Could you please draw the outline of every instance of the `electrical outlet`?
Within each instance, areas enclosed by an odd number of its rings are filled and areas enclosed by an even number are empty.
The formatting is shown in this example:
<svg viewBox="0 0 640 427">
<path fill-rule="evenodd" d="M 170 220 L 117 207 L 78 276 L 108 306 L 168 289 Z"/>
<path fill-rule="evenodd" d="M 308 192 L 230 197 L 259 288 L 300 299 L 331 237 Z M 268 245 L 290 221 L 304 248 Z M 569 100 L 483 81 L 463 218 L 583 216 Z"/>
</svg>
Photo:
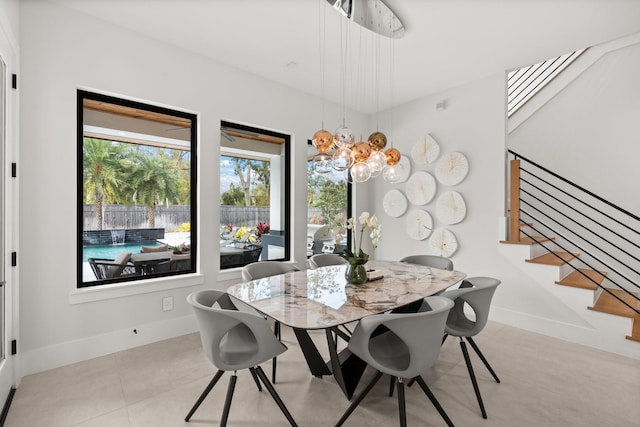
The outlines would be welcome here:
<svg viewBox="0 0 640 427">
<path fill-rule="evenodd" d="M 164 311 L 168 311 L 173 310 L 173 297 L 171 296 L 166 296 L 168 297 L 163 297 L 162 302 L 162 310 Z"/>
</svg>

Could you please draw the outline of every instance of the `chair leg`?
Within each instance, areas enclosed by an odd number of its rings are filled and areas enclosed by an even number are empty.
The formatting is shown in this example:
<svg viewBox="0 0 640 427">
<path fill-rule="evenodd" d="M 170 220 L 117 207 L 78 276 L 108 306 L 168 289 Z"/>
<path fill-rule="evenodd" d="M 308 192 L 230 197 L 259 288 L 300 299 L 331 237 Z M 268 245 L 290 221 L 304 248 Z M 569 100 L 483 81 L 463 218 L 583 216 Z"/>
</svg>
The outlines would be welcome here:
<svg viewBox="0 0 640 427">
<path fill-rule="evenodd" d="M 210 382 L 200 396 L 186 417 L 185 416 L 185 421 L 188 422 L 192 416 L 201 404 L 212 389 L 225 372 L 222 370 L 218 370 Z"/>
<path fill-rule="evenodd" d="M 481 411 L 483 418 L 487 418 L 486 412 L 484 406 L 480 392 L 471 362 L 465 342 L 461 336 L 460 340 L 460 344 L 466 364 L 472 383 Z"/>
<path fill-rule="evenodd" d="M 227 391 L 222 417 L 220 423 L 220 427 L 224 427 L 226 426 L 231 404 L 237 378 L 236 372 L 235 371 L 230 379 Z"/>
<path fill-rule="evenodd" d="M 296 427 L 298 426 L 282 400 L 271 383 L 269 382 L 268 378 L 260 366 L 256 366 L 255 370 L 258 376 L 262 381 L 274 400 L 281 410 L 289 422 L 291 426 Z"/>
<path fill-rule="evenodd" d="M 262 391 L 262 387 L 260 382 L 255 371 L 255 368 L 249 368 L 250 372 L 259 391 Z"/>
<path fill-rule="evenodd" d="M 272 359 L 272 381 L 275 385 L 276 381 L 277 356 Z M 274 332 L 279 341 L 281 341 L 281 325 L 279 321 L 275 321 L 274 328 Z"/>
<path fill-rule="evenodd" d="M 420 375 L 414 378 L 418 383 L 424 392 L 430 400 L 441 416 L 445 421 L 449 427 L 454 427 L 454 425 L 442 407 L 425 382 Z"/>
<path fill-rule="evenodd" d="M 446 333 L 445 332 L 442 339 L 441 346 L 442 346 L 449 335 Z"/>
<path fill-rule="evenodd" d="M 379 380 L 383 376 L 382 372 L 378 371 L 373 379 L 365 388 L 362 392 L 351 404 L 336 424 L 336 427 L 342 426 L 343 424 L 368 393 L 369 393 L 374 386 Z"/>
<path fill-rule="evenodd" d="M 400 427 L 406 427 L 406 408 L 405 403 L 404 384 L 402 378 L 397 378 L 398 405 L 399 411 L 399 417 Z"/>
<path fill-rule="evenodd" d="M 467 337 L 467 340 L 471 345 L 474 350 L 491 374 L 497 383 L 500 383 L 500 380 L 486 359 L 482 353 L 479 348 L 471 337 Z"/>
<path fill-rule="evenodd" d="M 389 392 L 389 396 L 392 397 L 394 393 L 394 388 L 396 380 L 397 379 L 393 376 L 390 376 Z"/>
</svg>

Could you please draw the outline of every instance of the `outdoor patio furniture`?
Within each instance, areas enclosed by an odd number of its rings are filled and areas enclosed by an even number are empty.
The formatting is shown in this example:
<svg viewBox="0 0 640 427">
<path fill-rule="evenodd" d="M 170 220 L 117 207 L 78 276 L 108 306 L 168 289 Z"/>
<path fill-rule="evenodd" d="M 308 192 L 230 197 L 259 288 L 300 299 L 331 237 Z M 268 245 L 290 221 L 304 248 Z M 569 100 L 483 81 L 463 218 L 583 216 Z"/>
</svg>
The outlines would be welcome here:
<svg viewBox="0 0 640 427">
<path fill-rule="evenodd" d="M 130 262 L 131 253 L 127 252 L 123 252 L 115 259 L 93 258 L 89 258 L 88 262 L 94 272 L 96 279 L 101 280 L 116 278 L 121 277 L 126 277 L 139 275 L 133 263 Z"/>
</svg>

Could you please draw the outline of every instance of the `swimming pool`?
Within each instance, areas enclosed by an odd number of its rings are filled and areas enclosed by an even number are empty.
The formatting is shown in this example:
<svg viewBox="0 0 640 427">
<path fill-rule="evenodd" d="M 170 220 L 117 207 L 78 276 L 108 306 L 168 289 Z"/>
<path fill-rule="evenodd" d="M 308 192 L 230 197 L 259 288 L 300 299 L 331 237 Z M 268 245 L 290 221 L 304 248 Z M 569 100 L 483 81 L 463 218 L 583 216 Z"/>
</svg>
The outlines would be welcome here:
<svg viewBox="0 0 640 427">
<path fill-rule="evenodd" d="M 160 246 L 163 244 L 155 241 L 131 243 L 113 245 L 99 245 L 83 246 L 83 262 L 88 262 L 88 258 L 94 258 L 115 259 L 121 252 L 139 253 L 142 246 Z"/>
</svg>

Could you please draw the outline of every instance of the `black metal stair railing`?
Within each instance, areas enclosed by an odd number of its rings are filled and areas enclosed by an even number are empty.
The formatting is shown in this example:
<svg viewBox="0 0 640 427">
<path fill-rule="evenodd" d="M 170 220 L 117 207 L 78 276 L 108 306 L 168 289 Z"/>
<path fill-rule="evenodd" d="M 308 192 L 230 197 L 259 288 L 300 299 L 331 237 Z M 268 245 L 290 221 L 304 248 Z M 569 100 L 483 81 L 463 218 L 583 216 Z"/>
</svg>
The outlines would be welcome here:
<svg viewBox="0 0 640 427">
<path fill-rule="evenodd" d="M 557 250 L 570 253 L 580 251 L 579 262 L 567 261 L 568 265 L 596 286 L 616 299 L 639 315 L 640 311 L 637 305 L 640 298 L 634 291 L 640 289 L 640 239 L 640 217 L 622 208 L 511 150 L 508 150 L 509 154 L 520 161 L 520 220 L 522 225 L 527 225 L 531 232 L 520 230 L 523 234 L 537 243 L 547 251 L 564 260 Z M 603 269 L 607 269 L 607 282 L 612 284 L 614 288 L 606 287 L 583 272 L 584 267 L 598 272 Z M 630 304 L 614 293 L 613 289 L 618 289 L 633 298 L 634 303 Z"/>
</svg>

